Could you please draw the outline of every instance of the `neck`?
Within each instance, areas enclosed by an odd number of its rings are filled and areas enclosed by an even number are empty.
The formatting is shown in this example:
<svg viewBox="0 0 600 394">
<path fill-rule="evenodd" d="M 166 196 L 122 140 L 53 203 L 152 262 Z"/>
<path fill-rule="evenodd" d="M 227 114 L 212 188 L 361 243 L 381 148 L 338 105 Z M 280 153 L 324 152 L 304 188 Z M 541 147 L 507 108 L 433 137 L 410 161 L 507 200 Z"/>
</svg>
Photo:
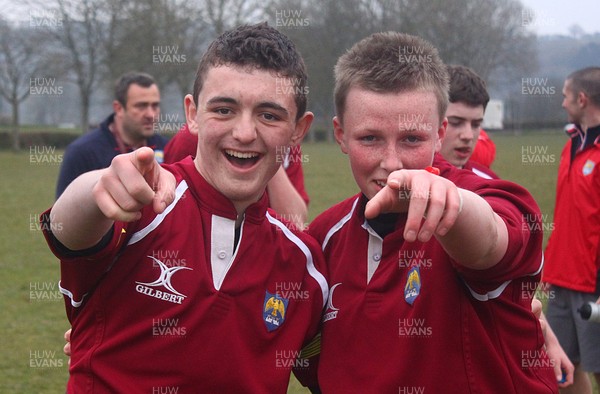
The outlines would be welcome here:
<svg viewBox="0 0 600 394">
<path fill-rule="evenodd" d="M 582 120 L 580 125 L 581 129 L 585 132 L 590 128 L 592 128 L 600 125 L 600 109 L 591 112 L 587 114 L 586 115 Z"/>
<path fill-rule="evenodd" d="M 123 143 L 135 150 L 136 149 L 146 145 L 146 139 L 142 138 L 138 139 L 134 139 L 129 135 L 123 131 L 124 129 L 119 122 L 115 121 L 115 122 L 109 125 L 110 130 L 120 138 Z"/>
<path fill-rule="evenodd" d="M 213 182 L 211 177 L 206 174 L 200 162 L 200 156 L 198 153 L 195 159 L 194 157 L 194 165 L 199 174 L 203 177 L 206 182 L 211 185 L 214 189 L 219 191 L 228 198 L 231 203 L 235 209 L 237 214 L 236 222 L 235 227 L 238 228 L 240 227 L 244 219 L 246 209 L 255 202 L 259 201 L 263 193 L 260 193 L 255 199 L 249 198 L 242 200 L 232 200 L 230 196 L 228 196 L 220 190 L 216 186 L 215 182 Z"/>
</svg>

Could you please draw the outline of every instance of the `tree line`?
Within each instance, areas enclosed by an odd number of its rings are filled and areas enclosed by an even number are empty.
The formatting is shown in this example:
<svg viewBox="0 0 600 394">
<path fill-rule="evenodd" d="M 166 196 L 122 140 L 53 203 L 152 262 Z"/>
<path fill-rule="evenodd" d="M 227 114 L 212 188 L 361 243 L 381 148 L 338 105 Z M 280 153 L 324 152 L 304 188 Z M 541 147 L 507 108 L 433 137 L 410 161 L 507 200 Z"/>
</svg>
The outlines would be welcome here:
<svg viewBox="0 0 600 394">
<path fill-rule="evenodd" d="M 78 120 L 82 130 L 88 130 L 91 101 L 98 90 L 109 92 L 115 79 L 125 71 L 136 70 L 151 73 L 163 89 L 168 86 L 183 94 L 189 92 L 199 58 L 209 42 L 225 30 L 243 23 L 254 23 L 265 20 L 288 35 L 298 46 L 306 61 L 309 73 L 309 107 L 317 116 L 317 124 L 328 124 L 334 111 L 331 96 L 333 85 L 332 69 L 337 58 L 355 42 L 373 32 L 393 30 L 419 35 L 437 45 L 444 61 L 450 64 L 462 64 L 473 68 L 485 79 L 495 83 L 529 73 L 536 68 L 535 36 L 528 32 L 523 17 L 524 9 L 519 0 L 432 0 L 427 2 L 416 0 L 232 0 L 24 0 L 15 4 L 0 20 L 0 97 L 10 106 L 14 149 L 19 149 L 19 106 L 33 94 L 60 95 L 57 79 L 76 87 L 78 109 L 71 111 L 72 119 Z"/>
</svg>

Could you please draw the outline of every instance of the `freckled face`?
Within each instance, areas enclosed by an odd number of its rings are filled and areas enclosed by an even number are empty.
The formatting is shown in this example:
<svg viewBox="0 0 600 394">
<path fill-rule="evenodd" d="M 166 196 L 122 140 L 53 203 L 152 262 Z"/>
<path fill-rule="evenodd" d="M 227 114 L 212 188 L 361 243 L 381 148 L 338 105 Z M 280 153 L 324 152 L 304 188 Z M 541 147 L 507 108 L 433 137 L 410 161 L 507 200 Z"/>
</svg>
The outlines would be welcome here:
<svg viewBox="0 0 600 394">
<path fill-rule="evenodd" d="M 353 175 L 362 192 L 370 199 L 385 186 L 389 173 L 401 169 L 422 169 L 432 164 L 434 155 L 440 148 L 447 121 L 441 121 L 438 112 L 437 98 L 433 92 L 415 91 L 399 93 L 378 93 L 353 86 L 348 94 L 342 123 L 338 118 L 334 118 L 334 131 L 336 139 L 344 153 L 348 154 Z"/>
</svg>

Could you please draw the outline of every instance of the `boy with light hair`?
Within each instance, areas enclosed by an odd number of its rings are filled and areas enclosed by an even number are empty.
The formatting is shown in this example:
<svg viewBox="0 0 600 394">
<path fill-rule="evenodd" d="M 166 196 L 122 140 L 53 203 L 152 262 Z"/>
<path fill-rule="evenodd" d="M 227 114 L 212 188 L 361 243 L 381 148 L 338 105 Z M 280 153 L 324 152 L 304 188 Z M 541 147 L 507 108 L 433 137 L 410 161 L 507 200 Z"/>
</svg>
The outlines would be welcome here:
<svg viewBox="0 0 600 394">
<path fill-rule="evenodd" d="M 540 324 L 531 311 L 531 299 L 540 277 L 542 233 L 529 223 L 539 223 L 540 213 L 535 201 L 525 189 L 508 181 L 482 179 L 471 172 L 459 170 L 438 155 L 447 126 L 448 76 L 435 47 L 418 37 L 390 32 L 374 34 L 358 43 L 339 59 L 336 69 L 334 134 L 343 152 L 348 155 L 352 172 L 361 192 L 325 211 L 310 224 L 310 232 L 321 244 L 327 260 L 331 290 L 324 316 L 318 375 L 322 392 L 400 393 L 418 390 L 435 393 L 495 392 L 556 393 L 557 386 L 551 363 L 544 350 Z"/>
</svg>

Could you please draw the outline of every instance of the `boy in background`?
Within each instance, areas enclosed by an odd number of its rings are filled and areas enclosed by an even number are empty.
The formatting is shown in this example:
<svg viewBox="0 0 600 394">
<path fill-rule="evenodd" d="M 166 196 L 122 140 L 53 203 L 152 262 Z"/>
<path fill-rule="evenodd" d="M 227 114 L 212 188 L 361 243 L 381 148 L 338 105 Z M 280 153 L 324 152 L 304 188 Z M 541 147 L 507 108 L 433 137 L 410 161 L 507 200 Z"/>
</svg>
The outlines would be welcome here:
<svg viewBox="0 0 600 394">
<path fill-rule="evenodd" d="M 448 122 L 440 153 L 449 162 L 458 168 L 466 169 L 485 179 L 500 179 L 493 171 L 473 160 L 475 154 L 482 141 L 480 137 L 483 132 L 481 128 L 486 107 L 489 101 L 489 96 L 485 81 L 473 70 L 468 67 L 459 65 L 450 65 L 446 67 L 449 75 L 449 101 L 446 116 Z M 563 371 L 565 376 L 564 382 L 559 383 L 559 387 L 566 387 L 573 382 L 574 367 L 561 346 L 551 327 L 547 323 L 545 316 L 540 310 L 540 317 L 545 328 L 545 340 L 546 350 L 553 363 L 555 373 L 558 381 L 563 381 Z"/>
<path fill-rule="evenodd" d="M 497 175 L 487 167 L 480 164 L 472 159 L 480 143 L 479 138 L 482 131 L 481 127 L 486 107 L 489 101 L 489 96 L 485 82 L 471 69 L 465 66 L 457 65 L 448 65 L 447 69 L 449 76 L 449 101 L 445 116 L 448 122 L 440 153 L 448 162 L 459 168 L 467 169 L 482 177 L 489 179 L 498 179 Z"/>
</svg>

